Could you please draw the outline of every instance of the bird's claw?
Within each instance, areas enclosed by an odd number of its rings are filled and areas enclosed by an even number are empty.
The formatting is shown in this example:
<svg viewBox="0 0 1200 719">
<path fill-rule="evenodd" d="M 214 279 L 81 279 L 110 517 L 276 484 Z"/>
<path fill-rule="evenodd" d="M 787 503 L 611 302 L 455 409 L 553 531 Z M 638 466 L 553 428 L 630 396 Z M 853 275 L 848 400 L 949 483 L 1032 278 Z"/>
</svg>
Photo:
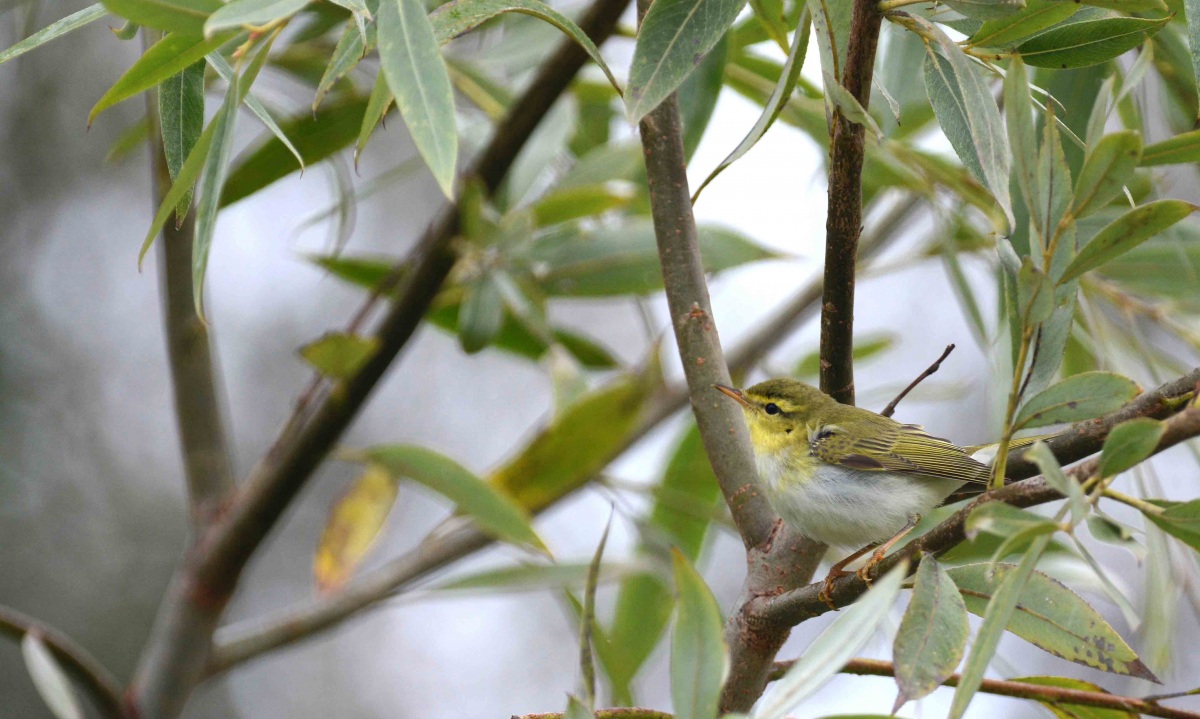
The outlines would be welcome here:
<svg viewBox="0 0 1200 719">
<path fill-rule="evenodd" d="M 833 585 L 836 580 L 844 576 L 848 576 L 852 573 L 833 568 L 823 581 L 822 588 L 818 594 L 817 598 L 832 610 L 837 612 L 838 607 L 832 600 L 832 595 Z"/>
<path fill-rule="evenodd" d="M 877 564 L 882 561 L 886 552 L 886 548 L 882 548 L 873 553 L 871 557 L 855 572 L 856 576 L 864 582 L 869 587 L 872 585 L 873 571 Z"/>
</svg>

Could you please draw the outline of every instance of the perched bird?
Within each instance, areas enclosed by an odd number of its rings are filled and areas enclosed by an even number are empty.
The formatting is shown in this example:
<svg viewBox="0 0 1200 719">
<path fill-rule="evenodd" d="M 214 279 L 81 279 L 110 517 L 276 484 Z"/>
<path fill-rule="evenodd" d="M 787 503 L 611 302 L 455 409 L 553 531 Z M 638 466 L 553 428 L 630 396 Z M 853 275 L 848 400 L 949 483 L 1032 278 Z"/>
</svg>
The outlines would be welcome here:
<svg viewBox="0 0 1200 719">
<path fill-rule="evenodd" d="M 821 595 L 827 604 L 832 581 L 845 573 L 841 569 L 877 545 L 876 553 L 857 574 L 869 582 L 870 571 L 892 545 L 910 531 L 919 518 L 968 483 L 986 489 L 992 469 L 970 456 L 966 450 L 946 440 L 929 435 L 918 425 L 904 424 L 862 408 L 841 404 L 820 390 L 794 379 L 771 379 L 744 390 L 714 384 L 715 388 L 741 404 L 747 422 L 760 478 L 770 504 L 792 530 L 810 538 L 839 548 L 863 548 L 833 566 Z"/>
</svg>

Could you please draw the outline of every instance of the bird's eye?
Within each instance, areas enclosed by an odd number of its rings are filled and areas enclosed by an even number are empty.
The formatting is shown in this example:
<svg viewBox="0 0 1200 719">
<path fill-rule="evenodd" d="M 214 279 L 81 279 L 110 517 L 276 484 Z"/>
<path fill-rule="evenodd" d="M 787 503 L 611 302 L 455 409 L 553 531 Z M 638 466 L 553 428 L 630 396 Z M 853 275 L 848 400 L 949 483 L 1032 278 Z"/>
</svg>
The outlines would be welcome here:
<svg viewBox="0 0 1200 719">
<path fill-rule="evenodd" d="M 775 415 L 781 412 L 780 408 L 774 403 L 767 403 L 764 408 L 765 412 L 769 415 Z"/>
</svg>

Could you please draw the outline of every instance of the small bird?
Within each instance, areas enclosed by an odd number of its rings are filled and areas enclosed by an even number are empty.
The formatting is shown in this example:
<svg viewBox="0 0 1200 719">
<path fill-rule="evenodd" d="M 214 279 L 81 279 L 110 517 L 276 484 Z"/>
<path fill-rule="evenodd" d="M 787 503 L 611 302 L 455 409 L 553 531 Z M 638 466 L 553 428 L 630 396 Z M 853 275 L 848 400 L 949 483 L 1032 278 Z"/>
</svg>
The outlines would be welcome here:
<svg viewBox="0 0 1200 719">
<path fill-rule="evenodd" d="M 929 435 L 918 425 L 904 424 L 862 408 L 841 404 L 820 390 L 794 379 L 770 379 L 744 390 L 714 384 L 715 388 L 742 405 L 755 455 L 758 472 L 769 502 L 787 525 L 796 532 L 823 543 L 849 549 L 862 548 L 833 566 L 819 597 L 828 604 L 833 580 L 845 574 L 842 568 L 877 546 L 875 554 L 857 573 L 867 582 L 871 571 L 893 545 L 913 528 L 921 517 L 968 483 L 986 489 L 992 469 L 949 441 Z"/>
</svg>

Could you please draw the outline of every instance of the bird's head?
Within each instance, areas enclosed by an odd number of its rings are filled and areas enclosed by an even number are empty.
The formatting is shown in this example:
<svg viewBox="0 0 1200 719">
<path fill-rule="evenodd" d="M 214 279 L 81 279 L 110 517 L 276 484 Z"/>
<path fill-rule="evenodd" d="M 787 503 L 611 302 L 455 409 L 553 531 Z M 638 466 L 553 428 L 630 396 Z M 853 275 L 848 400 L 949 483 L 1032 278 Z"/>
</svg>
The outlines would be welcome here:
<svg viewBox="0 0 1200 719">
<path fill-rule="evenodd" d="M 830 409 L 837 407 L 837 402 L 818 389 L 789 377 L 765 381 L 743 390 L 716 384 L 714 388 L 741 404 L 750 432 L 750 437 L 756 451 L 761 454 L 773 454 L 788 446 L 807 445 L 810 426 L 819 426 L 827 423 Z"/>
</svg>

